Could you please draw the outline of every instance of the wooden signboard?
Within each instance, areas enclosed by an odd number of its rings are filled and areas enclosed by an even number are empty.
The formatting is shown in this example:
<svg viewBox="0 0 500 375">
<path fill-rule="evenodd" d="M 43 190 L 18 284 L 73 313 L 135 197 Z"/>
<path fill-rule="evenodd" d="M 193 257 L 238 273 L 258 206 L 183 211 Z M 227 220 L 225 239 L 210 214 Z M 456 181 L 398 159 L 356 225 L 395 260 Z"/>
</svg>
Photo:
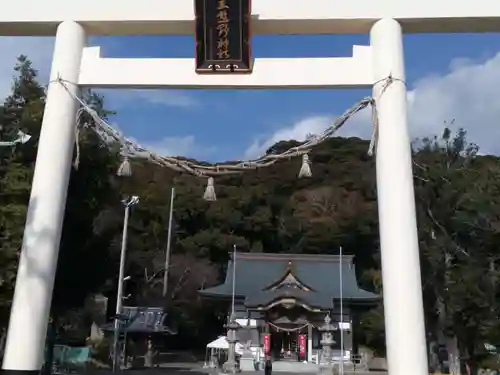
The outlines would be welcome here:
<svg viewBox="0 0 500 375">
<path fill-rule="evenodd" d="M 252 69 L 250 36 L 251 0 L 195 0 L 196 26 L 196 73 L 250 73 Z"/>
</svg>

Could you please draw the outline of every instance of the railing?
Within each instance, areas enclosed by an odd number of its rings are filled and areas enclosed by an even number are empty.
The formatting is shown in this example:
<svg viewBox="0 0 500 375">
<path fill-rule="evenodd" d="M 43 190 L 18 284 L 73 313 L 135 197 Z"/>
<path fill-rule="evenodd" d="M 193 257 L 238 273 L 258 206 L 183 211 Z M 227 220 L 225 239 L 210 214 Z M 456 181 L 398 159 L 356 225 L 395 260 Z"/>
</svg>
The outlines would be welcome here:
<svg viewBox="0 0 500 375">
<path fill-rule="evenodd" d="M 67 372 L 71 370 L 81 369 L 85 369 L 90 359 L 90 347 L 71 347 L 64 345 L 54 345 L 52 356 L 52 363 L 47 363 L 47 357 L 45 362 L 45 366 L 51 366 L 53 373 L 63 372 Z M 46 348 L 45 356 L 48 357 L 48 348 Z"/>
<path fill-rule="evenodd" d="M 346 367 L 350 367 L 355 370 L 362 371 L 368 371 L 368 364 L 366 356 L 357 354 L 351 354 L 348 359 L 343 362 Z M 321 358 L 321 350 L 317 350 L 312 353 L 311 360 L 312 358 L 312 363 L 320 364 Z M 340 355 L 336 355 L 334 354 L 331 362 L 337 365 L 340 363 Z"/>
</svg>

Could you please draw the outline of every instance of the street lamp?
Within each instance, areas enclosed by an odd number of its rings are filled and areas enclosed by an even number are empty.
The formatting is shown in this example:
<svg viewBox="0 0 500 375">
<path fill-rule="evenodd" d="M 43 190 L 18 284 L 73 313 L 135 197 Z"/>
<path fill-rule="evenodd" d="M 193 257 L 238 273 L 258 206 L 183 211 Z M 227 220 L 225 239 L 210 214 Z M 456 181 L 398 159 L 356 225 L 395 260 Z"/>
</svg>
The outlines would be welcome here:
<svg viewBox="0 0 500 375">
<path fill-rule="evenodd" d="M 24 144 L 28 142 L 31 138 L 31 136 L 21 131 L 18 131 L 17 136 L 17 138 L 12 141 L 0 141 L 0 147 L 5 147 L 14 146 L 20 144 Z"/>
<path fill-rule="evenodd" d="M 236 353 L 236 345 L 237 341 L 236 333 L 240 326 L 237 322 L 235 312 L 235 307 L 236 267 L 236 245 L 233 245 L 232 268 L 232 293 L 231 312 L 228 323 L 224 326 L 227 330 L 228 354 L 227 361 L 223 365 L 223 369 L 225 373 L 235 374 L 237 370 Z"/>
<path fill-rule="evenodd" d="M 122 202 L 125 208 L 124 212 L 124 216 L 122 236 L 122 241 L 120 259 L 118 282 L 117 292 L 116 311 L 114 325 L 113 355 L 113 372 L 116 372 L 119 360 L 119 352 L 118 348 L 120 331 L 123 300 L 123 289 L 124 281 L 130 280 L 130 276 L 125 277 L 124 273 L 125 271 L 126 248 L 129 216 L 131 207 L 139 203 L 139 196 L 132 196 L 132 197 L 122 200 Z"/>
</svg>

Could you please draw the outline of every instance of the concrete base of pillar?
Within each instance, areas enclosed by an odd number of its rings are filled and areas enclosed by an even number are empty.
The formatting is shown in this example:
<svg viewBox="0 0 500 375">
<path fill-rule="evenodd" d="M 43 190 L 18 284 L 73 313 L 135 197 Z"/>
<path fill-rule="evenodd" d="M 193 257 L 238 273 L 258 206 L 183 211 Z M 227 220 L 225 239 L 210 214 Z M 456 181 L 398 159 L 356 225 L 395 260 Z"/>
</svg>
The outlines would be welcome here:
<svg viewBox="0 0 500 375">
<path fill-rule="evenodd" d="M 256 369 L 255 362 L 253 356 L 242 356 L 240 359 L 240 370 L 243 371 L 256 371 Z"/>
<path fill-rule="evenodd" d="M 240 372 L 240 370 L 237 363 L 234 361 L 229 360 L 225 362 L 222 367 L 222 373 L 229 374 Z"/>
<path fill-rule="evenodd" d="M 334 365 L 328 365 L 326 366 L 321 366 L 318 375 L 337 375 L 340 373 L 338 367 Z"/>
</svg>

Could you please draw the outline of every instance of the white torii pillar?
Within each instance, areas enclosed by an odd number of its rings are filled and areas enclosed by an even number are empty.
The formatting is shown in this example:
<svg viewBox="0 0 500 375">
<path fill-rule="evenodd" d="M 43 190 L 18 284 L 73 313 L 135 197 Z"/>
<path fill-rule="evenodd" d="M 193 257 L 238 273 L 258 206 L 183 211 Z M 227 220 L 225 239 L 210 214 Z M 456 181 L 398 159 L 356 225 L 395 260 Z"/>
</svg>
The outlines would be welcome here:
<svg viewBox="0 0 500 375">
<path fill-rule="evenodd" d="M 44 362 L 46 335 L 49 317 L 63 221 L 74 145 L 74 129 L 77 104 L 68 91 L 55 80 L 64 79 L 71 94 L 77 94 L 81 58 L 85 42 L 85 33 L 82 27 L 74 22 L 62 22 L 57 29 L 50 79 L 41 130 L 24 235 L 9 323 L 2 368 L 2 372 L 6 373 L 32 375 L 38 374 Z"/>
<path fill-rule="evenodd" d="M 371 28 L 370 37 L 372 49 L 374 80 L 373 95 L 376 101 L 379 122 L 376 155 L 376 168 L 383 288 L 387 357 L 389 374 L 428 375 L 428 367 L 419 253 L 412 167 L 411 147 L 407 123 L 407 106 L 402 29 L 397 21 L 387 18 L 379 21 Z M 387 76 L 392 76 L 392 83 L 386 87 Z"/>
</svg>

